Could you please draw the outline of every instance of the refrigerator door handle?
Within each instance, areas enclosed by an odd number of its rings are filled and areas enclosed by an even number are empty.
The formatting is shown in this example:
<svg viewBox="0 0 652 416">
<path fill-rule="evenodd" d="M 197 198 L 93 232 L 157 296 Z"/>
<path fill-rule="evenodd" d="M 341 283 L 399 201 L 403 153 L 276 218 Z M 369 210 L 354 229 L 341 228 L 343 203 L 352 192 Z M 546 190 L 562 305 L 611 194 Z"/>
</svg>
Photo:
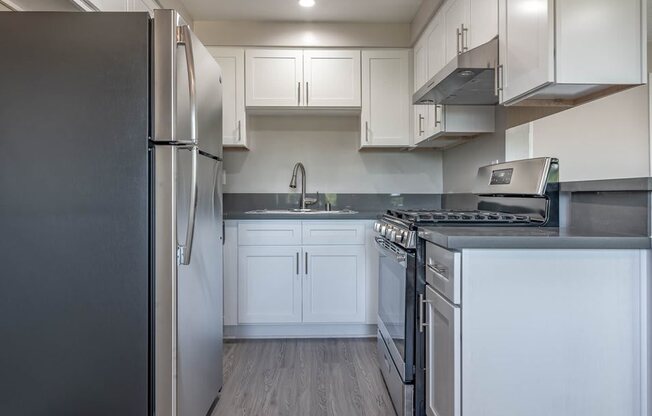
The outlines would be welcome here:
<svg viewBox="0 0 652 416">
<path fill-rule="evenodd" d="M 190 201 L 185 242 L 182 244 L 177 243 L 177 253 L 178 263 L 181 265 L 189 265 L 191 257 L 196 219 L 198 192 L 197 172 L 198 168 L 198 158 L 199 150 L 197 145 L 190 147 L 191 155 L 191 168 Z"/>
<path fill-rule="evenodd" d="M 189 96 L 190 104 L 190 126 L 191 134 L 190 141 L 195 144 L 198 144 L 197 124 L 196 83 L 194 58 L 191 31 L 187 25 L 177 26 L 176 35 L 178 45 L 183 45 L 186 50 L 186 63 L 188 75 Z"/>
</svg>

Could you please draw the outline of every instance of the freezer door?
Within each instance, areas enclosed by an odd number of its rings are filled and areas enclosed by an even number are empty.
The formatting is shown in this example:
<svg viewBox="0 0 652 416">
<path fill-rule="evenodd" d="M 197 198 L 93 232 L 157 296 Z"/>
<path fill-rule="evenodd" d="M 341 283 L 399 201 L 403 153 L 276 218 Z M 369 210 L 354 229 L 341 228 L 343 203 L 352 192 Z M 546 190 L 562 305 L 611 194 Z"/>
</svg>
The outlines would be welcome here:
<svg viewBox="0 0 652 416">
<path fill-rule="evenodd" d="M 215 401 L 222 384 L 222 220 L 221 162 L 201 154 L 197 160 L 197 202 L 192 250 L 189 265 L 180 265 L 177 256 L 178 241 L 187 235 L 192 185 L 192 149 L 168 145 L 154 145 L 153 176 L 154 183 L 155 255 L 155 402 L 156 416 L 206 415 Z"/>
<path fill-rule="evenodd" d="M 192 254 L 189 265 L 178 267 L 178 335 L 177 370 L 178 415 L 206 415 L 222 386 L 222 331 L 223 325 L 222 226 L 221 163 L 211 158 L 200 155 L 197 162 L 198 176 L 198 191 L 196 221 Z M 185 235 L 186 219 L 189 208 L 188 201 L 191 186 L 188 172 L 191 168 L 191 156 L 189 150 L 178 150 L 178 228 L 180 235 Z"/>
<path fill-rule="evenodd" d="M 153 113 L 152 140 L 161 143 L 184 144 L 197 143 L 202 151 L 218 157 L 222 157 L 222 90 L 221 69 L 215 60 L 204 46 L 188 27 L 179 14 L 171 10 L 156 10 L 154 15 L 153 64 Z"/>
</svg>

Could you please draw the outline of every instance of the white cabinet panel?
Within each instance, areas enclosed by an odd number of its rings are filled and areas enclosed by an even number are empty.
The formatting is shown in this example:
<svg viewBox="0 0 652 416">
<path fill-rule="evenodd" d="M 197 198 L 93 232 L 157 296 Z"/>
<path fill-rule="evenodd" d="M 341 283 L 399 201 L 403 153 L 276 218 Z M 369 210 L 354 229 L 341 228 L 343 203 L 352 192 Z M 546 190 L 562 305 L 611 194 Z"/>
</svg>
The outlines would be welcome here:
<svg viewBox="0 0 652 416">
<path fill-rule="evenodd" d="M 422 36 L 414 46 L 413 55 L 414 84 L 413 92 L 418 91 L 426 82 L 429 79 L 428 74 L 428 60 L 429 56 L 427 38 L 426 36 Z"/>
<path fill-rule="evenodd" d="M 642 61 L 642 50 L 646 45 L 641 45 L 641 33 L 645 32 L 642 26 L 642 5 L 640 0 L 569 0 L 563 0 L 555 2 L 556 38 L 556 68 L 557 74 L 556 83 L 573 83 L 583 79 L 583 83 L 622 84 L 641 81 L 641 64 L 635 64 Z"/>
<path fill-rule="evenodd" d="M 365 223 L 358 221 L 304 221 L 302 224 L 303 245 L 361 245 L 365 243 Z"/>
<path fill-rule="evenodd" d="M 294 107 L 302 105 L 301 91 L 303 80 L 303 50 L 259 49 L 247 49 L 246 54 L 246 106 L 251 107 L 263 106 L 286 107 Z"/>
<path fill-rule="evenodd" d="M 304 80 L 305 84 L 304 93 L 304 102 L 306 106 L 315 107 L 359 107 L 361 103 L 361 84 L 360 51 L 356 50 L 315 50 L 304 50 Z"/>
<path fill-rule="evenodd" d="M 445 28 L 445 47 L 446 51 L 445 58 L 445 62 L 448 63 L 457 55 L 468 49 L 468 45 L 463 39 L 468 35 L 463 31 L 468 31 L 469 27 L 469 0 L 449 0 L 443 7 L 443 16 Z"/>
<path fill-rule="evenodd" d="M 241 221 L 238 225 L 238 237 L 239 245 L 272 245 L 276 246 L 287 245 L 301 245 L 301 221 L 286 221 L 272 220 L 270 221 Z"/>
<path fill-rule="evenodd" d="M 247 147 L 246 120 L 244 97 L 245 81 L 244 49 L 238 48 L 208 47 L 209 51 L 219 64 L 222 70 L 223 100 L 223 144 L 227 147 Z"/>
<path fill-rule="evenodd" d="M 500 12 L 504 22 L 501 26 L 500 36 L 502 44 L 500 59 L 502 67 L 501 75 L 502 93 L 501 102 L 508 101 L 518 96 L 554 81 L 554 39 L 553 0 L 500 0 L 501 8 Z"/>
<path fill-rule="evenodd" d="M 461 309 L 451 304 L 429 286 L 426 286 L 426 386 L 426 412 L 428 416 L 461 416 Z"/>
<path fill-rule="evenodd" d="M 365 322 L 365 251 L 364 246 L 304 246 L 304 272 L 305 278 L 303 286 L 303 322 Z"/>
<path fill-rule="evenodd" d="M 447 45 L 446 26 L 443 15 L 444 14 L 440 13 L 433 18 L 425 33 L 427 46 L 427 76 L 424 83 L 430 79 L 447 64 L 450 59 L 447 59 Z M 451 58 L 455 56 L 456 49 Z"/>
<path fill-rule="evenodd" d="M 302 286 L 300 264 L 301 246 L 240 246 L 238 254 L 238 317 L 239 323 L 284 323 L 301 321 L 301 290 Z"/>
<path fill-rule="evenodd" d="M 361 147 L 386 146 L 410 146 L 410 115 L 411 97 L 409 83 L 409 50 L 368 50 L 362 52 L 362 90 Z"/>
<path fill-rule="evenodd" d="M 485 43 L 491 40 L 498 35 L 498 0 L 470 0 L 470 6 L 469 11 L 470 15 L 468 37 L 466 41 L 470 50 Z"/>
</svg>

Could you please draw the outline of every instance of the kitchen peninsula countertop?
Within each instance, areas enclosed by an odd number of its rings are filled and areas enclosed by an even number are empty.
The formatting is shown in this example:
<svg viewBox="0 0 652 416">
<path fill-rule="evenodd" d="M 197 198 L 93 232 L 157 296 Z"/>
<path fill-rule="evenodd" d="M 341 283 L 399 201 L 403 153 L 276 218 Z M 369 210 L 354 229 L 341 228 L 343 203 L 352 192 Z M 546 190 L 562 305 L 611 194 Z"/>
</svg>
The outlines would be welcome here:
<svg viewBox="0 0 652 416">
<path fill-rule="evenodd" d="M 511 227 L 463 226 L 461 227 L 423 227 L 419 229 L 419 236 L 424 239 L 440 246 L 451 249 L 651 249 L 652 241 L 649 236 L 608 233 L 596 231 L 567 228 L 545 227 Z"/>
</svg>

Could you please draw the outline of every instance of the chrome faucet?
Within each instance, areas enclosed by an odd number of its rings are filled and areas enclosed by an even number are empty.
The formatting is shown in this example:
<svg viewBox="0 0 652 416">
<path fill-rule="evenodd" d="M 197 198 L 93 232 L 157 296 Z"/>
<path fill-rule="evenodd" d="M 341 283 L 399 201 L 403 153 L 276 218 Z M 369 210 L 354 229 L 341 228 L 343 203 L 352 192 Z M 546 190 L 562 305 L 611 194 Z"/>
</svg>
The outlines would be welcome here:
<svg viewBox="0 0 652 416">
<path fill-rule="evenodd" d="M 289 186 L 291 188 L 296 189 L 297 185 L 297 175 L 300 168 L 302 179 L 301 196 L 299 201 L 301 210 L 306 210 L 306 206 L 312 205 L 317 202 L 317 198 L 306 198 L 306 173 L 304 165 L 300 162 L 295 164 Z"/>
</svg>

